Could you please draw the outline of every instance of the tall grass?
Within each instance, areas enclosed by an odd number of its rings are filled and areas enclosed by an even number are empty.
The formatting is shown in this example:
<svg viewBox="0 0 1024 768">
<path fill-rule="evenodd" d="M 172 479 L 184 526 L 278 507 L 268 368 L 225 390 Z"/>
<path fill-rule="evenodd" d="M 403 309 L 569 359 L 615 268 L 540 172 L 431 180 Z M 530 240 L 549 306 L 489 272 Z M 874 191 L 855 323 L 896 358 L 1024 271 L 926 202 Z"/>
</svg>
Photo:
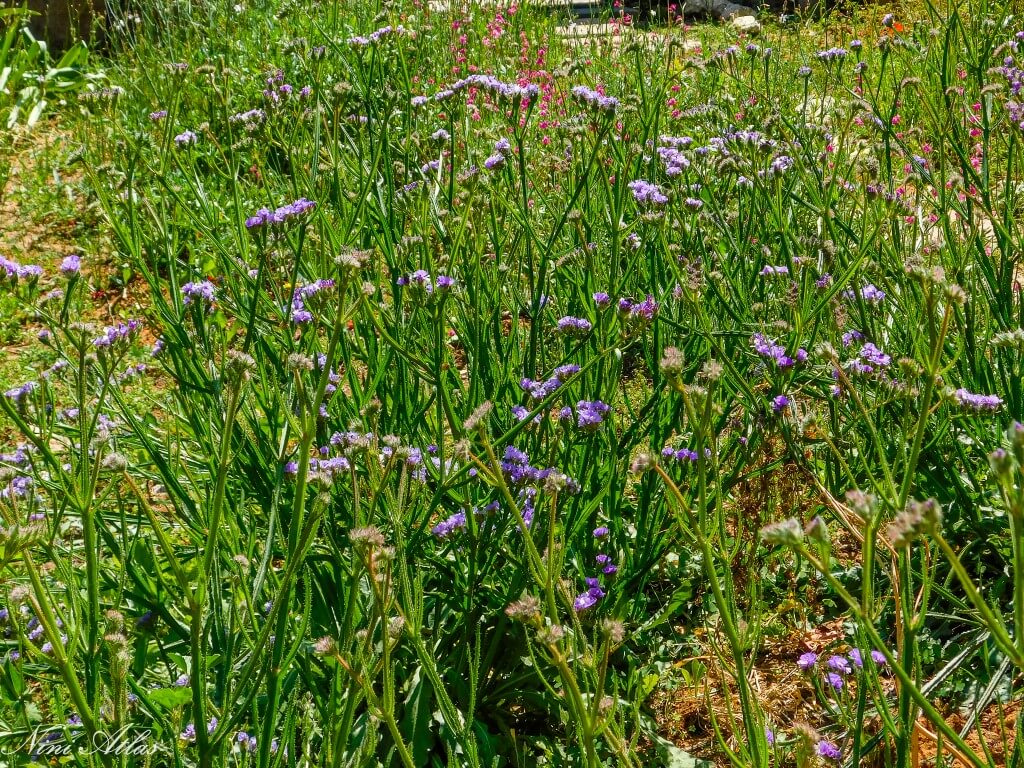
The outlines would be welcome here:
<svg viewBox="0 0 1024 768">
<path fill-rule="evenodd" d="M 658 728 L 645 705 L 666 661 L 697 650 L 712 715 L 713 760 L 734 765 L 920 765 L 923 750 L 942 763 L 993 766 L 1020 761 L 1022 719 L 998 733 L 980 727 L 982 712 L 1014 710 L 1024 658 L 1023 427 L 1018 207 L 1021 118 L 1016 22 L 1006 6 L 978 2 L 897 20 L 863 11 L 863 43 L 810 20 L 768 28 L 761 39 L 683 49 L 679 34 L 572 48 L 539 10 L 505 5 L 440 13 L 420 4 L 146 3 L 115 61 L 120 91 L 81 101 L 76 125 L 90 190 L 146 297 L 145 316 L 104 328 L 87 322 L 91 273 L 69 258 L 55 275 L 5 260 L 6 287 L 34 308 L 53 362 L 0 397 L 13 442 L 3 461 L 6 661 L 0 675 L 8 740 L 22 746 L 41 725 L 83 765 L 652 765 Z M 824 594 L 816 620 L 842 619 L 848 635 L 786 661 L 818 702 L 793 723 L 766 709 L 756 681 L 785 599 L 809 602 Z M 94 746 L 120 730 L 144 732 L 149 757 Z M 702 628 L 679 640 L 675 624 Z"/>
</svg>

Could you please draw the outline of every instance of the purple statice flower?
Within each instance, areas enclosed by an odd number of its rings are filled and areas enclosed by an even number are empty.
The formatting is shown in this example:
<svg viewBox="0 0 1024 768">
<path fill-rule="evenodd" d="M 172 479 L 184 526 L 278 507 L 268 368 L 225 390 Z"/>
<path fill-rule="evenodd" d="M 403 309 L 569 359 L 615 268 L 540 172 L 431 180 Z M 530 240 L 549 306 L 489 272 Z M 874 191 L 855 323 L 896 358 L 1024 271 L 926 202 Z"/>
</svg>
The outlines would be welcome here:
<svg viewBox="0 0 1024 768">
<path fill-rule="evenodd" d="M 773 265 L 767 265 L 758 273 L 762 276 L 768 276 L 787 275 L 789 274 L 789 270 L 788 266 L 782 265 L 777 266 Z"/>
<path fill-rule="evenodd" d="M 823 740 L 817 744 L 816 749 L 817 753 L 823 758 L 837 762 L 841 761 L 842 757 L 842 752 L 834 743 Z"/>
<path fill-rule="evenodd" d="M 189 743 L 196 741 L 196 731 L 193 723 L 188 723 L 185 728 L 179 736 L 179 740 Z"/>
<path fill-rule="evenodd" d="M 15 282 L 21 279 L 29 280 L 30 281 L 38 278 L 43 275 L 43 271 L 41 267 L 37 265 L 23 265 L 0 256 L 0 277 L 4 277 Z"/>
<path fill-rule="evenodd" d="M 870 657 L 872 661 L 879 665 L 887 665 L 888 663 L 886 656 L 881 651 L 877 650 L 872 650 L 870 653 Z"/>
<path fill-rule="evenodd" d="M 604 417 L 609 413 L 611 409 L 609 405 L 601 401 L 584 401 L 582 400 L 577 403 L 576 409 L 577 413 L 577 425 L 581 430 L 589 432 L 596 431 L 604 421 Z"/>
<path fill-rule="evenodd" d="M 92 340 L 93 346 L 99 348 L 109 348 L 118 343 L 126 340 L 132 335 L 141 327 L 141 323 L 136 320 L 130 320 L 126 323 L 121 323 L 115 326 L 106 326 L 102 334 Z"/>
<path fill-rule="evenodd" d="M 440 291 L 448 291 L 454 288 L 455 284 L 454 278 L 444 275 L 438 275 L 435 281 L 435 287 Z"/>
<path fill-rule="evenodd" d="M 602 553 L 595 556 L 595 561 L 605 575 L 613 575 L 618 572 L 618 567 L 613 563 L 610 556 Z"/>
<path fill-rule="evenodd" d="M 971 393 L 964 388 L 959 388 L 954 392 L 954 397 L 958 404 L 966 410 L 978 412 L 998 410 L 1004 401 L 997 395 L 988 395 Z"/>
<path fill-rule="evenodd" d="M 432 160 L 422 165 L 420 169 L 422 174 L 426 176 L 436 172 L 440 169 L 441 165 L 439 160 Z"/>
<path fill-rule="evenodd" d="M 861 652 L 858 648 L 853 648 L 849 651 L 848 656 L 856 669 L 863 669 L 863 657 Z"/>
<path fill-rule="evenodd" d="M 174 681 L 173 686 L 178 687 L 185 687 L 189 686 L 190 682 L 190 677 L 186 674 L 182 674 Z"/>
<path fill-rule="evenodd" d="M 3 395 L 18 405 L 23 406 L 28 397 L 38 386 L 37 382 L 33 381 L 29 381 L 19 386 L 8 390 Z"/>
<path fill-rule="evenodd" d="M 187 283 L 180 288 L 183 299 L 183 304 L 189 305 L 195 302 L 201 305 L 211 306 L 214 303 L 216 295 L 216 285 L 207 279 L 200 282 L 191 282 Z"/>
<path fill-rule="evenodd" d="M 570 336 L 582 337 L 587 335 L 593 327 L 591 323 L 588 319 L 566 316 L 558 320 L 557 325 L 558 332 L 565 335 Z"/>
<path fill-rule="evenodd" d="M 833 672 L 829 672 L 825 674 L 825 682 L 836 691 L 841 691 L 844 686 L 844 682 L 843 678 L 840 674 Z"/>
<path fill-rule="evenodd" d="M 251 231 L 259 230 L 265 227 L 279 228 L 307 213 L 315 207 L 316 203 L 303 197 L 293 202 L 280 207 L 272 211 L 266 208 L 262 208 L 245 220 L 245 227 Z"/>
<path fill-rule="evenodd" d="M 577 85 L 572 90 L 572 94 L 575 100 L 584 106 L 596 111 L 611 114 L 617 110 L 619 106 L 619 100 L 613 97 L 607 96 L 595 90 L 583 85 Z"/>
<path fill-rule="evenodd" d="M 467 517 L 465 512 L 460 511 L 454 514 L 442 521 L 436 524 L 432 530 L 432 533 L 439 538 L 445 538 L 455 532 L 466 529 L 467 523 Z"/>
<path fill-rule="evenodd" d="M 817 52 L 816 56 L 819 60 L 827 62 L 840 61 L 844 59 L 848 55 L 848 51 L 846 49 L 839 47 L 834 47 L 829 49 Z"/>
<path fill-rule="evenodd" d="M 855 300 L 858 298 L 870 304 L 880 304 L 886 299 L 886 293 L 873 284 L 867 283 L 858 290 L 851 289 L 843 292 L 843 296 L 848 299 Z"/>
<path fill-rule="evenodd" d="M 784 155 L 779 155 L 773 159 L 767 171 L 759 172 L 759 176 L 774 177 L 780 176 L 787 172 L 794 166 L 795 162 L 790 156 Z"/>
<path fill-rule="evenodd" d="M 883 16 L 881 22 L 882 26 L 889 28 L 893 28 L 895 20 L 893 13 L 888 13 Z"/>
<path fill-rule="evenodd" d="M 511 408 L 511 412 L 514 418 L 518 421 L 522 421 L 529 417 L 530 410 L 525 407 L 520 405 L 516 405 Z M 542 419 L 542 413 L 537 413 L 533 420 L 534 423 L 541 423 Z"/>
<path fill-rule="evenodd" d="M 502 138 L 494 143 L 494 152 L 507 157 L 512 151 L 512 147 L 510 141 L 506 138 Z"/>
<path fill-rule="evenodd" d="M 80 257 L 77 255 L 69 255 L 62 260 L 60 267 L 60 271 L 64 276 L 69 278 L 77 275 L 80 273 L 81 265 Z"/>
<path fill-rule="evenodd" d="M 174 137 L 174 141 L 177 147 L 182 148 L 197 144 L 198 139 L 197 135 L 189 129 Z"/>
<path fill-rule="evenodd" d="M 247 130 L 252 130 L 262 123 L 266 121 L 266 113 L 263 109 L 255 108 L 250 110 L 231 115 L 228 119 L 230 123 L 239 123 L 244 125 Z"/>
<path fill-rule="evenodd" d="M 419 95 L 421 96 L 415 96 L 410 99 L 410 105 L 415 108 L 426 104 L 431 100 L 426 96 Z"/>
<path fill-rule="evenodd" d="M 573 607 L 576 612 L 583 612 L 595 606 L 599 599 L 593 595 L 589 591 L 579 594 L 574 600 Z"/>
<path fill-rule="evenodd" d="M 808 66 L 804 65 L 797 69 L 797 75 L 802 78 L 809 78 L 812 73 L 812 69 Z"/>
<path fill-rule="evenodd" d="M 450 133 L 446 130 L 441 128 L 432 133 L 430 137 L 432 141 L 439 143 L 443 143 L 449 141 L 450 137 Z"/>
<path fill-rule="evenodd" d="M 236 741 L 242 749 L 250 753 L 255 753 L 257 749 L 258 745 L 256 737 L 240 730 L 236 735 Z"/>
<path fill-rule="evenodd" d="M 605 309 L 611 304 L 611 297 L 605 292 L 597 292 L 593 294 L 593 300 L 598 309 Z"/>
<path fill-rule="evenodd" d="M 535 101 L 540 95 L 540 88 L 536 84 L 528 83 L 524 85 L 508 83 L 502 81 L 492 75 L 474 74 L 453 83 L 448 87 L 436 93 L 432 99 L 436 102 L 442 102 L 469 88 L 477 88 L 488 92 L 497 98 L 513 102 L 529 103 Z M 414 97 L 412 106 L 420 106 L 430 99 L 426 97 Z"/>
<path fill-rule="evenodd" d="M 827 666 L 834 671 L 844 674 L 849 674 L 852 672 L 852 668 L 848 659 L 842 656 L 834 655 L 827 660 Z"/>
<path fill-rule="evenodd" d="M 790 399 L 785 395 L 779 395 L 772 399 L 772 410 L 776 413 L 782 413 L 791 403 Z"/>
<path fill-rule="evenodd" d="M 765 729 L 765 736 L 767 743 L 771 746 L 775 744 L 776 738 L 774 731 L 770 727 L 766 726 Z"/>
<path fill-rule="evenodd" d="M 363 47 L 375 44 L 388 37 L 401 35 L 407 32 L 406 28 L 400 25 L 396 26 L 392 26 L 388 25 L 378 29 L 366 36 L 355 36 L 348 38 L 347 43 L 353 47 Z"/>
<path fill-rule="evenodd" d="M 335 283 L 334 279 L 321 279 L 310 283 L 299 286 L 294 290 L 291 305 L 292 321 L 297 324 L 312 323 L 313 315 L 306 306 L 306 301 L 323 290 L 334 287 Z"/>
<path fill-rule="evenodd" d="M 166 118 L 168 114 L 167 110 L 158 110 L 149 113 L 149 119 L 155 122 Z"/>
<path fill-rule="evenodd" d="M 592 533 L 595 538 L 601 539 L 607 537 L 610 533 L 610 529 L 606 526 L 600 526 L 595 528 Z"/>
<path fill-rule="evenodd" d="M 807 652 L 798 657 L 797 664 L 800 669 L 804 671 L 809 671 L 814 668 L 818 660 L 817 654 L 811 652 Z"/>
<path fill-rule="evenodd" d="M 491 171 L 499 169 L 504 166 L 506 160 L 506 156 L 500 153 L 494 153 L 484 160 L 483 165 L 485 169 Z"/>
<path fill-rule="evenodd" d="M 652 320 L 658 309 L 658 304 L 650 294 L 641 302 L 635 302 L 631 299 L 627 298 L 620 299 L 618 306 L 620 313 L 632 320 L 642 323 Z"/>
<path fill-rule="evenodd" d="M 654 206 L 662 206 L 668 202 L 668 198 L 658 186 L 642 179 L 638 179 L 628 183 L 628 188 L 632 191 L 635 201 L 639 204 Z"/>
<path fill-rule="evenodd" d="M 862 346 L 859 357 L 867 363 L 873 366 L 880 367 L 887 367 L 891 362 L 891 357 L 886 354 L 871 342 L 867 342 Z"/>
<path fill-rule="evenodd" d="M 864 339 L 864 335 L 860 331 L 853 330 L 842 333 L 841 341 L 844 347 L 848 347 L 855 341 Z"/>
<path fill-rule="evenodd" d="M 532 399 L 539 400 L 547 398 L 560 388 L 566 379 L 579 371 L 579 366 L 572 364 L 568 364 L 555 369 L 551 377 L 543 381 L 535 381 L 524 377 L 520 382 L 520 386 Z"/>
</svg>

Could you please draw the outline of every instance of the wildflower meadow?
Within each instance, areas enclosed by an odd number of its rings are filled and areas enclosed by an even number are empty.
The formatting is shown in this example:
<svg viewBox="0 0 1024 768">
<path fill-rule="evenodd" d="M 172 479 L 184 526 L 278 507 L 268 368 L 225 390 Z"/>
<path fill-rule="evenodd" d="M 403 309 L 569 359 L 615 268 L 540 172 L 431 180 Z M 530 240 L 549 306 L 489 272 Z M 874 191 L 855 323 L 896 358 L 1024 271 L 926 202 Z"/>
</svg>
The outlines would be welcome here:
<svg viewBox="0 0 1024 768">
<path fill-rule="evenodd" d="M 64 53 L 31 36 L 21 9 L 0 11 L 0 758 L 2 766 L 359 767 L 999 768 L 1024 765 L 1024 170 L 1024 8 L 1015 0 L 763 7 L 738 20 L 701 18 L 672 3 L 592 3 L 588 20 L 573 5 L 527 0 L 138 0 L 109 4 L 101 29 Z"/>
</svg>

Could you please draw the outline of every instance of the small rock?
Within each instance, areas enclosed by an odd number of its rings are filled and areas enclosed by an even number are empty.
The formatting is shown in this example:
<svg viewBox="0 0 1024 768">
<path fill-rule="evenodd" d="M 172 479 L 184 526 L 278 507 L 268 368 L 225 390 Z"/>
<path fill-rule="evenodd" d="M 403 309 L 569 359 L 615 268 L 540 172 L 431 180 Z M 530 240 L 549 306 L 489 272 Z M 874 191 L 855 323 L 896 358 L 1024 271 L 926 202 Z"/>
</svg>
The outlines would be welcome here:
<svg viewBox="0 0 1024 768">
<path fill-rule="evenodd" d="M 739 32 L 753 35 L 759 33 L 761 26 L 754 16 L 746 15 L 748 16 L 739 16 L 732 19 L 732 23 L 735 29 Z"/>
</svg>

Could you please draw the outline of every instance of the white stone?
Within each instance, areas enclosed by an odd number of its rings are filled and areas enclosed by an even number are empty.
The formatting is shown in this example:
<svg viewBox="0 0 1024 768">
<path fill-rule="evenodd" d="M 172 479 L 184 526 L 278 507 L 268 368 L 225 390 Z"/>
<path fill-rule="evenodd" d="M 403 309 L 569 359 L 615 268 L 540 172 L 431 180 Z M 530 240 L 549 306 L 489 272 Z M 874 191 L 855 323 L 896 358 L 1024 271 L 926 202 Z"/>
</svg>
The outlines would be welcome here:
<svg viewBox="0 0 1024 768">
<path fill-rule="evenodd" d="M 738 32 L 751 34 L 755 34 L 759 33 L 761 26 L 754 16 L 746 15 L 748 16 L 739 16 L 732 19 L 732 25 Z"/>
</svg>

